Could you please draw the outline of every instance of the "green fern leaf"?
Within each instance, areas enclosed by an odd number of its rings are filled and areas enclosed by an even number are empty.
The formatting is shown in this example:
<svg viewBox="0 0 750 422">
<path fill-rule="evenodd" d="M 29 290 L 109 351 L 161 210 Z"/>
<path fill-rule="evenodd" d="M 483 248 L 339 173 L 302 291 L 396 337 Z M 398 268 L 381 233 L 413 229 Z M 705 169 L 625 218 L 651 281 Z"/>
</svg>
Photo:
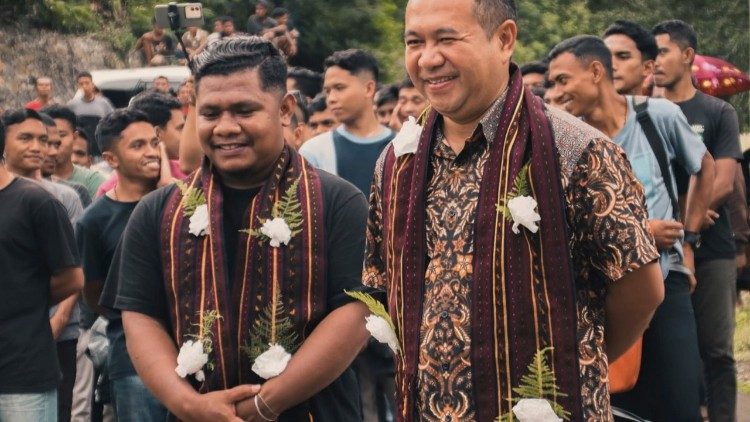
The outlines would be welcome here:
<svg viewBox="0 0 750 422">
<path fill-rule="evenodd" d="M 520 385 L 512 389 L 516 396 L 512 399 L 512 403 L 516 403 L 522 399 L 531 398 L 543 398 L 548 400 L 557 416 L 566 420 L 570 419 L 571 414 L 564 409 L 563 406 L 551 400 L 555 397 L 563 397 L 567 396 L 565 393 L 561 392 L 556 384 L 555 376 L 547 362 L 546 355 L 547 352 L 553 350 L 552 346 L 536 352 L 531 362 L 527 368 L 529 372 L 521 377 Z M 501 420 L 506 420 L 510 415 L 501 415 Z"/>
<path fill-rule="evenodd" d="M 202 190 L 192 187 L 190 187 L 182 181 L 177 180 L 175 183 L 182 193 L 183 211 L 184 215 L 189 218 L 194 214 L 195 210 L 198 206 L 207 204 L 206 198 Z"/>
<path fill-rule="evenodd" d="M 514 185 L 511 197 L 510 199 L 519 196 L 526 196 L 530 194 L 530 190 L 528 178 L 529 174 L 529 170 L 530 162 L 527 162 L 521 169 L 517 175 L 514 181 Z"/>
<path fill-rule="evenodd" d="M 272 303 L 268 305 L 256 319 L 250 332 L 249 344 L 241 348 L 246 355 L 253 361 L 268 348 L 269 343 L 275 343 L 281 345 L 288 353 L 293 354 L 299 347 L 299 337 L 296 331 L 292 320 L 286 310 L 281 299 L 280 292 L 277 291 Z M 276 306 L 275 313 L 273 306 L 276 302 Z"/>
<path fill-rule="evenodd" d="M 371 313 L 386 320 L 390 327 L 394 332 L 396 331 L 395 326 L 389 314 L 382 303 L 369 294 L 357 291 L 349 291 L 345 290 L 344 292 L 349 296 L 362 302 L 367 306 Z"/>
</svg>

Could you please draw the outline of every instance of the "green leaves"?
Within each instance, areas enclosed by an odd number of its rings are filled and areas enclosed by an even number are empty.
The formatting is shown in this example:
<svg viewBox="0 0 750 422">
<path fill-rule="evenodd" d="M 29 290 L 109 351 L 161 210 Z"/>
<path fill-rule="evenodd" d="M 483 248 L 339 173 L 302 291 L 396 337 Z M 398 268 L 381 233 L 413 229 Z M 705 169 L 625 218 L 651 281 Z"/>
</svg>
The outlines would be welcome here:
<svg viewBox="0 0 750 422">
<path fill-rule="evenodd" d="M 356 291 L 347 291 L 343 291 L 349 296 L 362 302 L 367 306 L 371 313 L 386 320 L 390 327 L 394 332 L 396 331 L 395 326 L 389 314 L 386 310 L 383 304 L 372 296 L 368 294 L 362 292 Z"/>
<path fill-rule="evenodd" d="M 537 351 L 534 356 L 531 363 L 527 366 L 528 372 L 526 375 L 522 376 L 520 386 L 512 388 L 516 396 L 512 399 L 512 403 L 516 403 L 522 399 L 543 398 L 548 400 L 553 410 L 557 416 L 566 420 L 570 420 L 571 414 L 564 409 L 561 405 L 553 401 L 555 397 L 567 397 L 565 393 L 561 392 L 559 388 L 556 384 L 555 376 L 547 362 L 546 353 L 552 351 L 553 347 L 548 347 Z M 515 420 L 511 414 L 505 414 L 498 418 L 499 421 L 508 420 Z"/>
<path fill-rule="evenodd" d="M 301 176 L 300 176 L 289 186 L 280 200 L 275 203 L 272 208 L 271 215 L 272 219 L 281 218 L 283 219 L 291 231 L 291 238 L 302 232 L 303 218 L 301 205 L 299 201 L 297 192 Z M 245 233 L 262 241 L 270 241 L 269 237 L 258 229 L 254 229 L 246 228 L 238 231 Z M 267 220 L 259 220 L 263 225 Z"/>
<path fill-rule="evenodd" d="M 222 317 L 217 310 L 211 310 L 209 311 L 205 311 L 200 319 L 201 323 L 197 324 L 192 324 L 196 327 L 200 327 L 198 334 L 188 334 L 187 337 L 193 339 L 193 340 L 202 342 L 204 353 L 210 356 L 213 349 L 213 343 L 212 339 L 213 335 L 213 326 L 218 319 L 222 319 Z M 206 365 L 207 369 L 212 370 L 214 367 L 214 363 L 210 360 Z"/>
<path fill-rule="evenodd" d="M 277 291 L 272 303 L 267 306 L 254 322 L 253 327 L 250 331 L 250 343 L 240 349 L 253 361 L 268 348 L 269 343 L 275 343 L 281 345 L 288 353 L 293 354 L 299 347 L 299 337 L 297 333 L 294 329 L 293 323 L 282 302 L 280 293 Z"/>
<path fill-rule="evenodd" d="M 183 212 L 186 217 L 189 218 L 194 214 L 195 210 L 198 206 L 207 204 L 206 197 L 201 189 L 190 187 L 180 180 L 174 182 L 181 191 L 183 196 L 182 200 L 183 204 Z"/>
<path fill-rule="evenodd" d="M 496 205 L 497 211 L 502 213 L 503 217 L 512 222 L 512 216 L 507 206 L 509 201 L 519 196 L 526 196 L 531 194 L 530 185 L 528 178 L 529 176 L 529 170 L 530 162 L 527 162 L 520 170 L 515 179 L 511 192 Z"/>
</svg>

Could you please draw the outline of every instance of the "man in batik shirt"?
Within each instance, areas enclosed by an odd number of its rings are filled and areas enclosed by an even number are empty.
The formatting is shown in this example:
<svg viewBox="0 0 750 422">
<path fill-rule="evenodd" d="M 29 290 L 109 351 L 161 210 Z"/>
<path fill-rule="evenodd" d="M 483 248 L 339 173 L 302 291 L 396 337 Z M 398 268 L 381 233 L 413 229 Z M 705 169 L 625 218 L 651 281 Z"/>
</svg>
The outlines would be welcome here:
<svg viewBox="0 0 750 422">
<path fill-rule="evenodd" d="M 567 114 L 546 107 L 524 87 L 519 69 L 510 62 L 517 34 L 513 2 L 500 0 L 411 0 L 406 8 L 406 68 L 417 89 L 425 95 L 433 109 L 423 117 L 421 136 L 403 131 L 383 154 L 376 168 L 368 227 L 364 283 L 385 288 L 402 352 L 396 357 L 398 418 L 402 421 L 492 421 L 499 415 L 511 415 L 511 407 L 521 398 L 515 391 L 535 354 L 544 349 L 560 393 L 542 397 L 567 412 L 570 420 L 610 420 L 611 416 L 607 386 L 607 361 L 621 355 L 643 332 L 663 296 L 657 251 L 648 230 L 642 185 L 638 183 L 622 150 L 599 132 Z"/>
</svg>

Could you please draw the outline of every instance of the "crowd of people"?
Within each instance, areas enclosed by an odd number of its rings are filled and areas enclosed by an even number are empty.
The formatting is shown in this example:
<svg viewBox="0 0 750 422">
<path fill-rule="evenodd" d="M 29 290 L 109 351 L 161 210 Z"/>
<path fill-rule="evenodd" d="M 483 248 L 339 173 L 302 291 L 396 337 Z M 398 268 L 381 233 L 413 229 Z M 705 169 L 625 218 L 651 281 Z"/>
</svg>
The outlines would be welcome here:
<svg viewBox="0 0 750 422">
<path fill-rule="evenodd" d="M 258 0 L 255 4 L 254 13 L 248 17 L 244 32 L 236 26 L 233 18 L 229 16 L 219 16 L 214 19 L 211 33 L 202 28 L 192 26 L 183 31 L 179 41 L 173 38 L 170 33 L 163 28 L 154 20 L 152 30 L 145 33 L 139 38 L 133 47 L 130 57 L 130 66 L 161 66 L 174 63 L 184 64 L 202 51 L 209 45 L 222 39 L 246 35 L 255 35 L 263 37 L 271 41 L 288 58 L 295 56 L 298 50 L 298 39 L 300 34 L 290 19 L 290 11 L 283 7 L 273 7 L 272 3 L 267 0 Z"/>
<path fill-rule="evenodd" d="M 174 93 L 167 78 L 159 77 L 118 110 L 98 91 L 89 71 L 77 74 L 78 95 L 66 103 L 53 95 L 54 77 L 36 77 L 36 97 L 23 108 L 5 110 L 0 119 L 0 286 L 0 421 L 249 421 L 502 421 L 613 420 L 697 421 L 704 417 L 719 422 L 736 420 L 737 387 L 733 343 L 737 275 L 744 265 L 750 227 L 737 113 L 729 103 L 696 90 L 691 69 L 699 42 L 689 23 L 668 19 L 649 29 L 630 21 L 615 21 L 600 36 L 580 35 L 553 45 L 545 58 L 518 66 L 512 60 L 518 27 L 514 2 L 506 0 L 412 0 L 407 4 L 404 33 L 406 78 L 382 85 L 377 60 L 361 48 L 333 52 L 322 64 L 323 72 L 286 66 L 297 45 L 286 11 L 259 0 L 242 36 L 229 18 L 217 19 L 213 34 L 192 27 L 182 36 L 193 73 Z M 168 55 L 165 32 L 156 26 L 139 41 L 145 63 L 157 65 Z"/>
</svg>

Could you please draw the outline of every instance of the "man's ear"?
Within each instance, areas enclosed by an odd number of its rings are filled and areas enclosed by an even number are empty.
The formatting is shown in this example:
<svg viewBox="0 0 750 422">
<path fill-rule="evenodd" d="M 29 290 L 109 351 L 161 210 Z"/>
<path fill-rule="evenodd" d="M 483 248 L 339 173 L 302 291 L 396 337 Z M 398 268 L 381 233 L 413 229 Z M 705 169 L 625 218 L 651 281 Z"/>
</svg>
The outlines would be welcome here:
<svg viewBox="0 0 750 422">
<path fill-rule="evenodd" d="M 369 79 L 365 81 L 365 83 L 366 93 L 367 97 L 373 100 L 377 91 L 377 83 L 374 79 Z"/>
<path fill-rule="evenodd" d="M 102 157 L 112 169 L 117 170 L 119 167 L 119 161 L 114 153 L 110 151 L 104 151 L 106 152 L 102 152 Z"/>
<path fill-rule="evenodd" d="M 590 69 L 593 75 L 594 83 L 598 84 L 600 82 L 604 79 L 609 77 L 608 73 L 604 65 L 600 62 L 596 60 L 592 60 L 590 65 Z"/>
<path fill-rule="evenodd" d="M 161 141 L 164 133 L 164 129 L 159 126 L 154 126 L 155 131 L 157 138 Z"/>
<path fill-rule="evenodd" d="M 686 49 L 682 50 L 683 61 L 688 64 L 692 64 L 694 60 L 696 55 L 695 50 L 691 47 L 687 47 Z"/>
<path fill-rule="evenodd" d="M 515 22 L 511 20 L 506 20 L 497 28 L 493 36 L 498 38 L 500 42 L 500 54 L 503 60 L 503 63 L 507 63 L 511 61 L 517 39 L 517 26 Z"/>
<path fill-rule="evenodd" d="M 296 109 L 296 99 L 290 93 L 286 93 L 283 97 L 281 101 L 279 110 L 282 126 L 287 127 L 291 124 L 291 120 L 292 116 Z"/>
</svg>

